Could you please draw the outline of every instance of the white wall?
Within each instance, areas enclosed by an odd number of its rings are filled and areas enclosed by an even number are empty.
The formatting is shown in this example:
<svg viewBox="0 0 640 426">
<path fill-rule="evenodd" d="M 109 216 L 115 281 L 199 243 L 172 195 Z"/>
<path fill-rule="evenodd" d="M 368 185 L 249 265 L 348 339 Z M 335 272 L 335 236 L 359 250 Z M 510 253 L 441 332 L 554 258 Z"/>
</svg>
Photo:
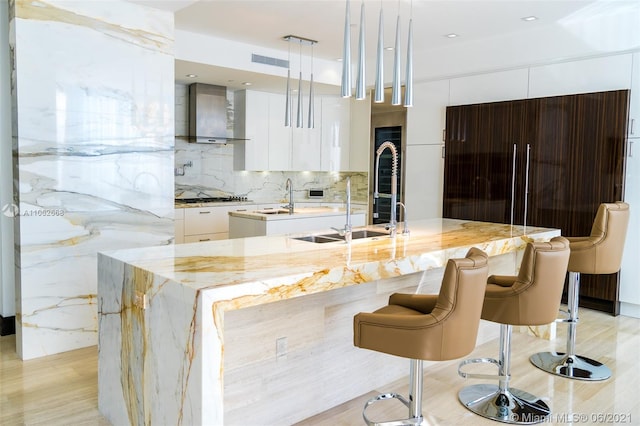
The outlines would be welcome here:
<svg viewBox="0 0 640 426">
<path fill-rule="evenodd" d="M 11 98 L 9 50 L 4 47 L 9 45 L 8 10 L 8 2 L 2 1 L 0 5 L 0 46 L 4 46 L 0 51 L 0 210 L 12 203 L 12 188 L 13 184 L 12 167 L 12 142 L 11 119 Z M 0 292 L 0 316 L 6 318 L 15 315 L 14 258 L 13 217 L 4 214 L 0 214 Z"/>
</svg>

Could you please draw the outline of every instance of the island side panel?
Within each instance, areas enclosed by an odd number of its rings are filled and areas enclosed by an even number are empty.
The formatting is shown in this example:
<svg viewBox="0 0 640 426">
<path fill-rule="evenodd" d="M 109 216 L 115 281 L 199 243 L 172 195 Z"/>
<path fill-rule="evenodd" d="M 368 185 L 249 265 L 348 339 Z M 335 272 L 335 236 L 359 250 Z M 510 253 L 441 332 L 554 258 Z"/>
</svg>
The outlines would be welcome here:
<svg viewBox="0 0 640 426">
<path fill-rule="evenodd" d="M 202 311 L 197 292 L 191 289 L 104 255 L 100 253 L 98 261 L 99 317 L 99 347 L 98 396 L 99 410 L 114 424 L 146 425 L 155 424 L 202 424 L 202 327 Z"/>
</svg>

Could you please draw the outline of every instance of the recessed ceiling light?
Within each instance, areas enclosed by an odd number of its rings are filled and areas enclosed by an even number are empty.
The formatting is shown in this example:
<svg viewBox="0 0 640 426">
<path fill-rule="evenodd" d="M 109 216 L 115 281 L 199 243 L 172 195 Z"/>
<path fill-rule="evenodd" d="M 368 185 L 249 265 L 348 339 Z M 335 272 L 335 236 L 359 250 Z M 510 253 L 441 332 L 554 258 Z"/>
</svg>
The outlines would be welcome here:
<svg viewBox="0 0 640 426">
<path fill-rule="evenodd" d="M 444 35 L 448 38 L 455 38 L 459 37 L 459 35 L 455 33 L 451 33 Z"/>
<path fill-rule="evenodd" d="M 343 58 L 337 58 L 336 61 L 338 62 L 342 62 L 343 60 Z"/>
<path fill-rule="evenodd" d="M 394 47 L 392 46 L 388 46 L 384 48 L 384 50 L 389 51 L 393 51 L 394 49 Z"/>
<path fill-rule="evenodd" d="M 535 16 L 529 16 L 521 18 L 523 21 L 527 21 L 528 22 L 537 20 L 539 19 Z"/>
<path fill-rule="evenodd" d="M 250 82 L 242 82 L 241 84 L 245 86 L 250 86 L 253 84 Z"/>
<path fill-rule="evenodd" d="M 187 74 L 186 77 L 189 78 L 195 78 L 199 76 L 195 74 L 194 74 Z"/>
</svg>

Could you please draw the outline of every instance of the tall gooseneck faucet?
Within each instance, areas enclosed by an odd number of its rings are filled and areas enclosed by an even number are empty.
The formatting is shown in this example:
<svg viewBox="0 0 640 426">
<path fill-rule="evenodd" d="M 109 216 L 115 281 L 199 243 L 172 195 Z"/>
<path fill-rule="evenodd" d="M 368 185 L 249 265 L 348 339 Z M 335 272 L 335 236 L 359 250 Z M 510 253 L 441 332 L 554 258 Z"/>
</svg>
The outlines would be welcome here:
<svg viewBox="0 0 640 426">
<path fill-rule="evenodd" d="M 391 199 L 390 208 L 390 221 L 386 228 L 390 230 L 390 237 L 395 237 L 397 224 L 396 214 L 397 194 L 397 189 L 398 155 L 395 145 L 391 141 L 386 141 L 380 145 L 376 152 L 375 176 L 374 183 L 374 202 L 376 206 L 374 217 L 377 217 L 377 199 L 381 197 Z M 389 147 L 392 154 L 392 156 L 391 194 L 380 194 L 378 191 L 379 169 L 379 162 L 382 152 Z"/>
<path fill-rule="evenodd" d="M 288 214 L 291 215 L 294 213 L 293 189 L 291 178 L 287 178 L 286 183 L 286 188 L 289 192 L 289 203 L 285 206 L 288 210 Z"/>
</svg>

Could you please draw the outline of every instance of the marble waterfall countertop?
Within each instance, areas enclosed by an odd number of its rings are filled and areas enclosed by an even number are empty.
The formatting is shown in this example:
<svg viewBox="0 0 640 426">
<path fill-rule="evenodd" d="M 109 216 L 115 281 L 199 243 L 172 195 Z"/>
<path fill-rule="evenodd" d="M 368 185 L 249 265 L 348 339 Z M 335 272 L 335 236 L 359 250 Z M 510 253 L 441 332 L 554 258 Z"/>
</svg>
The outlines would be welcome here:
<svg viewBox="0 0 640 426">
<path fill-rule="evenodd" d="M 258 237 L 115 251 L 99 254 L 98 264 L 99 332 L 99 409 L 114 424 L 224 424 L 225 402 L 224 392 L 225 312 L 297 298 L 441 267 L 452 257 L 463 257 L 471 246 L 480 247 L 491 256 L 522 250 L 529 240 L 546 240 L 560 234 L 559 230 L 527 227 L 525 236 L 521 226 L 443 219 L 412 222 L 410 236 L 397 235 L 394 239 L 388 237 L 321 244 L 297 240 L 289 236 Z"/>
</svg>

